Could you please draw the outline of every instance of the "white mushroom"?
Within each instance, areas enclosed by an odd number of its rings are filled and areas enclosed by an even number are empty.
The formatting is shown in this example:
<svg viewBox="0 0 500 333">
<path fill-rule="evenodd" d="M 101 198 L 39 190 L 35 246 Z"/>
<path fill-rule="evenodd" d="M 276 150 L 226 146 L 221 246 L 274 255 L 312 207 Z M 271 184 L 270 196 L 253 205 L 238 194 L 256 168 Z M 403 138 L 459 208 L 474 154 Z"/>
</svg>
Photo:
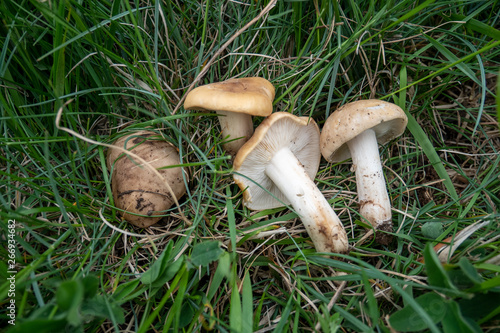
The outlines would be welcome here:
<svg viewBox="0 0 500 333">
<path fill-rule="evenodd" d="M 275 94 L 274 86 L 267 80 L 259 77 L 231 79 L 221 82 L 209 84 L 195 88 L 187 95 L 184 104 L 185 110 L 208 110 L 217 112 L 221 128 L 222 136 L 228 142 L 223 145 L 228 154 L 234 156 L 240 148 L 253 134 L 253 127 L 252 116 L 268 116 L 272 111 L 272 104 Z"/>
<path fill-rule="evenodd" d="M 321 135 L 321 153 L 328 162 L 340 162 L 352 157 L 353 167 L 355 169 L 358 197 L 360 209 L 360 214 L 368 220 L 374 228 L 383 231 L 392 232 L 392 224 L 391 203 L 387 191 L 377 143 L 383 144 L 403 133 L 407 123 L 407 117 L 402 109 L 391 103 L 378 100 L 363 100 L 346 104 L 330 115 L 323 127 Z M 382 244 L 388 244 L 391 240 L 391 235 L 382 232 L 377 235 L 377 241 Z"/>
<path fill-rule="evenodd" d="M 298 117 L 285 112 L 275 112 L 261 123 L 249 141 L 240 149 L 234 161 L 234 180 L 243 191 L 244 204 L 250 209 L 257 210 L 273 208 L 290 204 L 301 219 L 318 252 L 346 253 L 348 249 L 348 243 L 347 236 L 342 224 L 332 208 L 313 181 L 319 167 L 321 156 L 319 148 L 319 130 L 314 120 L 303 117 Z"/>
</svg>

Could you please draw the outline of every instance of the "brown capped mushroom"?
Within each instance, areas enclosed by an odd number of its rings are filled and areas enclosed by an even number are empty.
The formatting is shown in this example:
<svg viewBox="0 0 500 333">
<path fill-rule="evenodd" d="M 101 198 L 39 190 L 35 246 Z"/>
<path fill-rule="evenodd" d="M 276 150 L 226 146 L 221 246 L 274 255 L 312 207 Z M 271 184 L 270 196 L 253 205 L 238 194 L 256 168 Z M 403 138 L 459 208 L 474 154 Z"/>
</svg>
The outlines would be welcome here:
<svg viewBox="0 0 500 333">
<path fill-rule="evenodd" d="M 394 104 L 378 100 L 372 99 L 368 100 L 362 100 L 346 104 L 331 114 L 324 124 L 321 135 L 321 153 L 328 162 L 340 162 L 352 156 L 353 168 L 355 168 L 358 197 L 361 215 L 367 219 L 375 229 L 392 232 L 392 221 L 391 206 L 382 169 L 377 142 L 383 144 L 400 135 L 404 132 L 408 120 L 403 110 Z M 388 244 L 392 238 L 390 234 L 378 233 L 377 241 L 382 244 Z"/>
<path fill-rule="evenodd" d="M 146 228 L 158 222 L 165 213 L 175 202 L 170 191 L 162 180 L 151 170 L 118 149 L 110 148 L 107 155 L 107 167 L 112 170 L 111 185 L 115 206 L 121 210 L 124 219 L 135 226 Z M 141 131 L 120 138 L 113 144 L 130 151 L 146 161 L 164 177 L 177 199 L 181 198 L 186 192 L 185 184 L 183 178 L 183 167 L 164 168 L 166 167 L 180 164 L 179 155 L 175 146 L 153 131 Z"/>
<path fill-rule="evenodd" d="M 243 144 L 252 136 L 253 130 L 252 116 L 268 116 L 272 111 L 272 104 L 275 94 L 274 86 L 266 79 L 258 77 L 243 78 L 231 79 L 221 82 L 204 85 L 196 88 L 189 92 L 185 99 L 184 106 L 185 110 L 197 110 L 216 111 L 220 123 L 223 138 L 228 141 L 223 145 L 228 154 L 234 156 Z"/>
<path fill-rule="evenodd" d="M 332 208 L 313 181 L 318 170 L 321 156 L 319 148 L 319 130 L 314 120 L 304 117 L 298 117 L 285 112 L 275 112 L 265 119 L 257 128 L 253 136 L 241 148 L 235 158 L 233 165 L 235 173 L 234 180 L 243 191 L 244 205 L 253 210 L 269 209 L 290 204 L 301 219 L 318 252 L 346 253 L 348 249 L 348 243 L 347 236 L 342 224 Z"/>
</svg>

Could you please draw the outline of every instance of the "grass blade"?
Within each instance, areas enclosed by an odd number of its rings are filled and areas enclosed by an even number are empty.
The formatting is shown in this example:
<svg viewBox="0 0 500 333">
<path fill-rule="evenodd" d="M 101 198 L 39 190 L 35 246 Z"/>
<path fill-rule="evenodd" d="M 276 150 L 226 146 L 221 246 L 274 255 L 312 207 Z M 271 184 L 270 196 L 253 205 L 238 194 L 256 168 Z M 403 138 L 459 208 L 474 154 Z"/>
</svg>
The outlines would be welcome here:
<svg viewBox="0 0 500 333">
<path fill-rule="evenodd" d="M 229 313 L 229 323 L 232 331 L 238 332 L 242 332 L 243 319 L 242 318 L 242 309 L 241 300 L 238 288 L 238 279 L 236 271 L 236 266 L 233 266 L 233 275 L 232 273 L 233 281 L 231 291 L 231 297 Z"/>
<path fill-rule="evenodd" d="M 253 332 L 253 302 L 252 287 L 249 274 L 243 277 L 242 294 L 242 310 L 241 314 L 242 318 L 242 333 L 249 333 Z"/>
<path fill-rule="evenodd" d="M 496 40 L 500 40 L 500 30 L 497 29 L 483 22 L 477 20 L 473 18 L 468 19 L 465 15 L 452 13 L 450 19 L 454 21 L 466 21 L 465 26 L 466 28 L 477 32 L 481 34 L 492 38 Z"/>
<path fill-rule="evenodd" d="M 399 91 L 400 93 L 400 97 L 397 101 L 397 103 L 405 112 L 408 117 L 408 123 L 407 127 L 410 131 L 417 141 L 433 167 L 436 171 L 440 178 L 444 180 L 444 184 L 450 195 L 455 201 L 458 201 L 458 195 L 452 181 L 435 149 L 424 131 L 413 116 L 408 112 L 405 104 L 403 103 L 406 89 L 407 78 L 406 73 L 406 67 L 403 67 L 400 73 L 400 83 L 402 87 Z"/>
<path fill-rule="evenodd" d="M 289 297 L 288 301 L 281 315 L 280 322 L 279 320 L 278 324 L 273 331 L 273 332 L 278 333 L 284 332 L 285 325 L 286 325 L 289 319 L 290 314 L 292 310 L 292 305 L 293 297 Z"/>
<path fill-rule="evenodd" d="M 158 316 L 158 314 L 162 309 L 167 301 L 169 300 L 172 293 L 176 291 L 178 286 L 183 278 L 184 274 L 187 274 L 187 269 L 185 264 L 181 268 L 176 276 L 170 285 L 170 288 L 167 290 L 158 304 L 156 304 L 155 309 L 147 318 L 142 325 L 138 328 L 138 333 L 143 333 L 147 332 L 151 329 L 151 325 Z"/>
<path fill-rule="evenodd" d="M 407 127 L 415 138 L 419 145 L 422 150 L 429 160 L 431 164 L 440 178 L 443 179 L 443 182 L 450 195 L 453 200 L 458 201 L 459 199 L 458 195 L 452 181 L 443 164 L 441 158 L 440 158 L 425 132 L 412 115 L 406 112 L 408 117 L 408 123 Z"/>
<path fill-rule="evenodd" d="M 477 78 L 475 74 L 469 67 L 465 66 L 461 60 L 455 55 L 445 46 L 440 43 L 436 40 L 429 36 L 424 34 L 423 36 L 442 54 L 448 59 L 450 63 L 454 63 L 456 67 L 462 71 L 465 75 L 478 84 L 481 85 L 481 82 Z"/>
</svg>

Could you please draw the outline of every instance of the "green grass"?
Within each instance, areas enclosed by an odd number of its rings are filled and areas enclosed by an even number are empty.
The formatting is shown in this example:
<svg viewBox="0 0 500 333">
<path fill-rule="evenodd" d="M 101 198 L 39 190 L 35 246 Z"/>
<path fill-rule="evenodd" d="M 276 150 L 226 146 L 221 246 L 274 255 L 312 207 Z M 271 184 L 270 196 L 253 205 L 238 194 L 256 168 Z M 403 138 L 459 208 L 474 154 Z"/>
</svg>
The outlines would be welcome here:
<svg viewBox="0 0 500 333">
<path fill-rule="evenodd" d="M 12 332 L 40 331 L 137 332 L 198 331 L 237 332 L 362 331 L 389 332 L 391 327 L 397 331 L 492 332 L 500 329 L 500 211 L 500 155 L 498 78 L 500 53 L 499 6 L 497 1 L 279 1 L 268 7 L 269 1 L 64 1 L 0 1 L 0 143 L 0 215 L 1 239 L 0 321 Z M 276 88 L 275 110 L 314 118 L 320 127 L 337 107 L 357 99 L 378 98 L 400 105 L 410 117 L 407 132 L 380 149 L 392 204 L 396 240 L 386 248 L 371 241 L 357 210 L 355 178 L 348 164 L 329 164 L 323 160 L 315 180 L 345 225 L 352 248 L 349 255 L 317 255 L 296 214 L 286 208 L 254 212 L 243 207 L 241 192 L 232 180 L 232 162 L 224 153 L 217 118 L 210 114 L 184 111 L 182 104 L 186 91 L 198 85 L 243 76 L 267 77 Z M 160 223 L 144 231 L 122 221 L 112 202 L 109 172 L 104 161 L 106 146 L 126 130 L 155 127 L 179 148 L 182 163 L 189 171 L 188 192 Z M 473 233 L 442 264 L 432 249 L 439 241 L 454 242 L 462 229 L 488 221 Z M 10 259 L 8 220 L 16 220 L 15 253 Z M 16 284 L 14 296 L 7 281 L 9 260 L 15 260 Z M 15 299 L 17 326 L 9 326 L 8 305 Z M 107 226 L 104 219 L 121 231 Z"/>
</svg>

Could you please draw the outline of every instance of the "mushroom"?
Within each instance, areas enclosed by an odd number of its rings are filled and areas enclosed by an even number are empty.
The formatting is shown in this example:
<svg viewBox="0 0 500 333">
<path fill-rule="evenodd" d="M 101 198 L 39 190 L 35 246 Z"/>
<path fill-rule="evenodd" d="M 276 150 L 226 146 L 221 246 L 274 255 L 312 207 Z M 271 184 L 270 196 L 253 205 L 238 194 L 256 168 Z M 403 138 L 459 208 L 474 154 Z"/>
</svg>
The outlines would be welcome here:
<svg viewBox="0 0 500 333">
<path fill-rule="evenodd" d="M 133 225 L 144 228 L 148 227 L 158 222 L 166 212 L 175 202 L 170 191 L 164 182 L 166 180 L 177 200 L 184 195 L 186 190 L 183 178 L 183 168 L 179 167 L 165 168 L 181 164 L 176 147 L 153 131 L 140 131 L 120 138 L 113 145 L 125 148 L 149 163 L 153 167 L 163 176 L 165 180 L 161 179 L 148 168 L 116 148 L 109 149 L 106 160 L 108 168 L 112 170 L 111 185 L 115 206 L 122 211 L 123 218 Z"/>
<path fill-rule="evenodd" d="M 241 78 L 231 79 L 221 82 L 204 85 L 196 88 L 189 92 L 185 99 L 184 106 L 185 110 L 193 110 L 216 111 L 220 123 L 223 138 L 228 141 L 223 146 L 230 156 L 234 156 L 240 148 L 253 134 L 253 127 L 252 116 L 268 116 L 272 111 L 272 104 L 275 94 L 274 86 L 266 79 L 258 77 L 250 77 L 248 78 Z"/>
<path fill-rule="evenodd" d="M 323 126 L 320 141 L 322 155 L 328 162 L 340 162 L 352 157 L 353 167 L 355 171 L 360 213 L 377 230 L 392 232 L 392 223 L 391 206 L 382 169 L 377 142 L 383 144 L 400 135 L 404 132 L 408 119 L 403 110 L 395 104 L 372 99 L 347 103 L 330 115 Z M 387 245 L 392 240 L 392 236 L 383 232 L 377 234 L 376 241 L 381 244 Z"/>
<path fill-rule="evenodd" d="M 290 204 L 301 219 L 318 252 L 346 253 L 348 249 L 347 235 L 342 224 L 332 208 L 313 181 L 318 170 L 321 157 L 319 146 L 320 133 L 317 125 L 312 119 L 305 117 L 298 117 L 286 112 L 275 112 L 264 120 L 257 128 L 253 136 L 241 148 L 235 158 L 233 165 L 235 173 L 233 177 L 236 183 L 243 191 L 244 205 L 253 210 L 259 210 L 275 208 Z"/>
</svg>

